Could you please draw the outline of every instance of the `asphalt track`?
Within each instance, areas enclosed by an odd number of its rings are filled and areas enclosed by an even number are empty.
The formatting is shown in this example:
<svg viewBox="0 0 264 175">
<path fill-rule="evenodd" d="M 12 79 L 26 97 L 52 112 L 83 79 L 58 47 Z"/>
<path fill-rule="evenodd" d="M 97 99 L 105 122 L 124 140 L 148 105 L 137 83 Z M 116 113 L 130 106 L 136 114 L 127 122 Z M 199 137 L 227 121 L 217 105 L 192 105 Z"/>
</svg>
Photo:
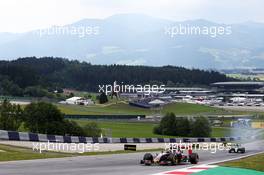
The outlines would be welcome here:
<svg viewBox="0 0 264 175">
<path fill-rule="evenodd" d="M 188 167 L 193 165 L 186 164 L 173 166 L 144 166 L 139 164 L 139 161 L 142 157 L 144 153 L 131 153 L 129 154 L 103 155 L 97 156 L 83 156 L 67 158 L 33 160 L 6 162 L 0 163 L 0 175 L 125 175 L 148 175 L 171 170 Z M 203 151 L 198 152 L 200 157 L 200 161 L 199 164 L 207 164 L 219 161 L 227 160 L 264 151 L 264 141 L 256 141 L 244 145 L 248 151 L 244 154 L 230 154 L 225 151 L 219 151 L 213 154 L 209 152 Z"/>
</svg>

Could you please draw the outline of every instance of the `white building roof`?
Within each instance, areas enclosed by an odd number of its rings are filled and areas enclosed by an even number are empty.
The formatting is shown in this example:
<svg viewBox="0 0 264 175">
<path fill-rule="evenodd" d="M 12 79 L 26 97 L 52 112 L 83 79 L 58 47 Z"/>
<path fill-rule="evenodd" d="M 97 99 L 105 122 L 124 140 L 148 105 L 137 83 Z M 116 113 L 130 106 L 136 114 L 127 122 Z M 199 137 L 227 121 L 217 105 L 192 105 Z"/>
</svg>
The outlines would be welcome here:
<svg viewBox="0 0 264 175">
<path fill-rule="evenodd" d="M 161 100 L 155 99 L 157 100 L 154 100 L 148 103 L 151 104 L 164 104 L 165 102 Z"/>
<path fill-rule="evenodd" d="M 73 97 L 66 99 L 66 101 L 76 101 L 82 99 L 82 97 Z"/>
</svg>

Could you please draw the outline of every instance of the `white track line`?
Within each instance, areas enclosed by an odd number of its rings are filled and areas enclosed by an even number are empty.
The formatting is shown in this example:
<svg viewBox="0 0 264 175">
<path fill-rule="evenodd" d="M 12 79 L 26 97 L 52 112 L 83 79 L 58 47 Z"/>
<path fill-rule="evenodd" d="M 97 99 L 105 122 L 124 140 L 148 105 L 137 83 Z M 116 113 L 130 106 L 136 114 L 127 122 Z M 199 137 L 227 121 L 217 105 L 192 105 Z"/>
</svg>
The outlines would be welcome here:
<svg viewBox="0 0 264 175">
<path fill-rule="evenodd" d="M 174 172 L 172 173 L 177 174 L 177 172 L 182 174 L 186 173 L 187 174 L 200 172 L 208 169 L 218 167 L 217 165 L 213 165 L 201 164 L 203 165 L 199 165 L 185 168 L 177 169 L 163 172 L 155 174 L 151 174 L 154 175 L 166 175 L 166 173 L 170 173 Z M 200 168 L 202 169 L 199 169 Z M 206 169 L 203 169 L 204 168 Z"/>
<path fill-rule="evenodd" d="M 230 161 L 236 160 L 252 156 L 264 153 L 264 151 L 256 153 L 255 153 L 254 153 L 238 157 L 227 159 L 219 161 L 211 162 L 207 164 L 198 165 L 185 168 L 177 169 L 163 172 L 155 174 L 151 174 L 154 175 L 165 175 L 166 173 L 173 172 L 190 172 L 194 173 L 199 172 L 204 170 L 198 169 L 191 169 L 194 168 L 205 167 L 210 169 L 211 168 L 219 167 L 216 165 L 211 165 L 214 164 Z"/>
</svg>

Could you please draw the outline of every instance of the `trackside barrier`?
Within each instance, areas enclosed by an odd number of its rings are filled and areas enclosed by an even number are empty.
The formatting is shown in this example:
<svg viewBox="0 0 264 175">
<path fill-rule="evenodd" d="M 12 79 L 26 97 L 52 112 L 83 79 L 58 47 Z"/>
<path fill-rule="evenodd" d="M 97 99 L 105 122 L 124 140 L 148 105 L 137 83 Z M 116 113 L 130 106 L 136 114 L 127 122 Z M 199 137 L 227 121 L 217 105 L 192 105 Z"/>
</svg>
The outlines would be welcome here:
<svg viewBox="0 0 264 175">
<path fill-rule="evenodd" d="M 24 132 L 10 131 L 0 130 L 0 140 L 26 141 L 41 142 L 47 142 L 72 143 L 169 143 L 190 142 L 227 142 L 241 140 L 241 138 L 239 137 L 234 137 L 212 138 L 108 138 L 92 137 L 74 136 L 70 136 L 48 135 L 44 134 L 28 133 Z"/>
</svg>

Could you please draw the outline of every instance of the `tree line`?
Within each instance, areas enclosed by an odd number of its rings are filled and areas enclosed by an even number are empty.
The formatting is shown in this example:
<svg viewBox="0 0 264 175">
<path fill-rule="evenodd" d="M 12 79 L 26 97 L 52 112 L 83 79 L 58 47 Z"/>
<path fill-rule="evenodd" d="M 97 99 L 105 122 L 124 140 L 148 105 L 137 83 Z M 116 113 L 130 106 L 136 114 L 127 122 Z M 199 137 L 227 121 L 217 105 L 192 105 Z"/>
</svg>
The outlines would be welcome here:
<svg viewBox="0 0 264 175">
<path fill-rule="evenodd" d="M 45 57 L 40 58 L 32 57 L 28 57 L 24 58 L 8 61 L 0 61 L 0 94 L 4 95 L 23 96 L 34 96 L 38 97 L 47 96 L 52 96 L 53 90 L 60 91 L 64 88 L 70 88 L 78 90 L 91 91 L 98 91 L 98 85 L 107 84 L 111 84 L 115 81 L 126 84 L 162 84 L 170 86 L 207 86 L 211 83 L 219 81 L 230 81 L 231 79 L 220 73 L 215 71 L 210 71 L 195 69 L 187 69 L 183 67 L 167 66 L 160 67 L 142 66 L 114 65 L 93 65 L 89 63 L 73 60 L 69 60 L 61 58 Z"/>
<path fill-rule="evenodd" d="M 24 131 L 36 133 L 49 134 L 67 135 L 80 136 L 86 136 L 97 137 L 101 135 L 101 130 L 97 124 L 98 123 L 91 122 L 87 124 L 83 127 L 79 126 L 75 121 L 69 120 L 64 119 L 64 114 L 54 105 L 50 103 L 44 102 L 35 102 L 28 105 L 23 109 L 19 105 L 13 104 L 6 100 L 4 100 L 0 107 L 0 129 L 4 130 L 19 131 Z"/>
<path fill-rule="evenodd" d="M 162 119 L 159 124 L 158 126 L 154 127 L 153 132 L 156 134 L 174 136 L 193 137 L 210 137 L 212 129 L 211 128 L 209 120 L 205 117 L 199 116 L 201 117 L 196 117 L 192 119 L 188 119 L 187 117 L 176 117 L 174 113 L 167 113 Z"/>
</svg>

